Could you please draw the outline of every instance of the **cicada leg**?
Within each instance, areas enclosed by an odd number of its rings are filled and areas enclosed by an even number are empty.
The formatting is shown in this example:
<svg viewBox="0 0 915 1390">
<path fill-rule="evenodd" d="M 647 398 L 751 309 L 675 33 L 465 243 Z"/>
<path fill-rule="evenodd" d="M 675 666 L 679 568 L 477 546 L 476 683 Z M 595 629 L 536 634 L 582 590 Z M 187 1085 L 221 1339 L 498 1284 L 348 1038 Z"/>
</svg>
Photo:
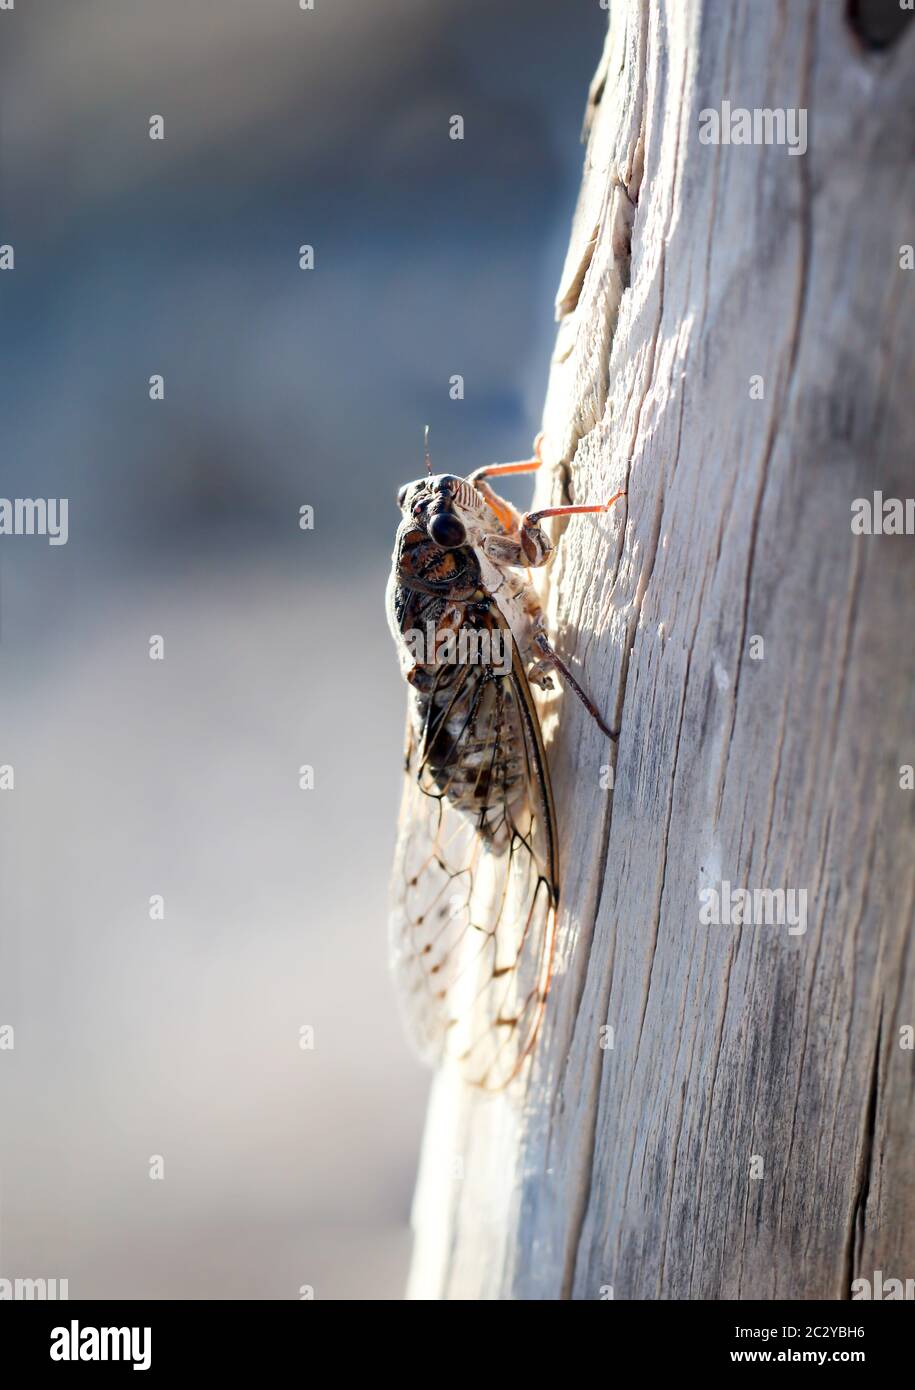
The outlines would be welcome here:
<svg viewBox="0 0 915 1390">
<path fill-rule="evenodd" d="M 550 669 L 557 671 L 574 692 L 603 733 L 613 741 L 618 741 L 619 730 L 614 731 L 607 725 L 595 704 L 584 691 L 567 665 L 555 651 L 542 631 L 534 633 L 533 644 L 542 654 L 541 659 L 534 663 L 527 676 L 541 687 L 548 689 L 552 687 L 552 681 L 548 673 Z"/>
<path fill-rule="evenodd" d="M 497 562 L 516 566 L 537 567 L 544 565 L 550 557 L 553 547 L 541 524 L 545 518 L 605 512 L 618 500 L 626 496 L 625 490 L 618 491 L 607 502 L 587 505 L 566 505 L 538 510 L 520 515 L 485 482 L 485 478 L 536 471 L 542 464 L 541 451 L 543 432 L 535 439 L 533 459 L 483 467 L 471 474 L 469 479 L 483 494 L 505 528 L 517 536 L 486 537 L 482 547 Z M 594 703 L 584 691 L 564 661 L 553 649 L 543 629 L 543 617 L 538 613 L 535 619 L 532 644 L 541 655 L 528 669 L 528 679 L 543 689 L 552 689 L 551 671 L 557 671 L 569 685 L 605 735 L 615 741 L 619 733 L 608 726 Z"/>
<path fill-rule="evenodd" d="M 517 532 L 521 520 L 520 514 L 514 506 L 496 492 L 485 480 L 490 477 L 503 476 L 532 472 L 542 467 L 541 448 L 543 437 L 542 432 L 537 435 L 534 445 L 534 457 L 521 461 L 483 466 L 469 475 L 468 481 L 476 487 L 498 518 L 502 526 L 509 532 Z"/>
<path fill-rule="evenodd" d="M 605 735 L 616 742 L 620 730 L 613 731 L 605 721 L 594 703 L 582 688 L 567 665 L 552 647 L 542 626 L 537 624 L 533 633 L 532 644 L 541 655 L 531 668 L 528 676 L 543 688 L 551 688 L 549 669 L 557 671 L 574 692 Z M 621 490 L 612 496 L 606 503 L 586 505 L 571 505 L 545 509 L 527 514 L 522 518 L 520 528 L 520 547 L 528 563 L 533 566 L 544 564 L 549 557 L 552 547 L 540 524 L 545 517 L 600 513 L 605 511 L 626 494 Z"/>
<path fill-rule="evenodd" d="M 536 471 L 542 464 L 541 450 L 544 434 L 541 430 L 534 442 L 534 455 L 531 459 L 509 463 L 486 465 L 476 470 L 469 475 L 468 481 L 476 485 L 483 479 L 494 476 L 501 476 Z"/>
<path fill-rule="evenodd" d="M 521 519 L 519 530 L 520 534 L 520 546 L 528 564 L 535 567 L 544 564 L 552 551 L 552 544 L 540 524 L 543 519 L 553 517 L 600 513 L 607 511 L 618 500 L 626 496 L 625 490 L 616 492 L 606 503 L 583 505 L 566 505 L 543 509 L 525 514 Z"/>
</svg>

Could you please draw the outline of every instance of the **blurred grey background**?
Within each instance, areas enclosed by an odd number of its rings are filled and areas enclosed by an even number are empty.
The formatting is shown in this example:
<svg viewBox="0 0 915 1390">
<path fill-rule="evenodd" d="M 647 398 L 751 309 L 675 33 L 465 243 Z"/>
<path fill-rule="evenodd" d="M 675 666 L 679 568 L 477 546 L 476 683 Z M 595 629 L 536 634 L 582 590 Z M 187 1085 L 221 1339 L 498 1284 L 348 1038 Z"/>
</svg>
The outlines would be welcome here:
<svg viewBox="0 0 915 1390">
<path fill-rule="evenodd" d="M 409 1213 L 428 1078 L 403 1045 L 385 961 L 385 892 L 400 790 L 404 696 L 382 611 L 399 485 L 422 472 L 422 425 L 430 422 L 435 468 L 461 472 L 496 458 L 524 457 L 537 428 L 553 337 L 552 306 L 583 159 L 578 132 L 607 17 L 597 0 L 323 0 L 307 13 L 291 0 L 33 0 L 0 14 L 0 242 L 15 245 L 16 270 L 0 274 L 0 496 L 70 498 L 70 543 L 55 548 L 39 537 L 0 538 L 0 763 L 15 766 L 15 791 L 0 792 L 0 1023 L 15 1026 L 15 1050 L 0 1052 L 0 1277 L 68 1278 L 71 1297 L 274 1297 L 399 1298 L 409 1257 Z M 300 244 L 315 245 L 315 271 L 298 269 Z M 148 378 L 165 375 L 165 401 L 150 402 Z M 149 920 L 149 895 L 165 896 L 165 920 Z M 465 117 L 465 141 L 447 138 L 452 113 Z M 149 661 L 150 635 L 165 637 L 165 661 Z M 315 530 L 298 529 L 301 504 L 315 506 Z M 315 766 L 315 790 L 299 790 L 298 768 Z M 148 139 L 150 115 L 165 117 L 165 140 Z M 465 400 L 449 400 L 452 374 L 465 376 Z M 164 1156 L 164 1181 L 149 1179 L 150 1156 Z M 314 1026 L 314 1050 L 299 1048 L 301 1025 Z"/>
</svg>

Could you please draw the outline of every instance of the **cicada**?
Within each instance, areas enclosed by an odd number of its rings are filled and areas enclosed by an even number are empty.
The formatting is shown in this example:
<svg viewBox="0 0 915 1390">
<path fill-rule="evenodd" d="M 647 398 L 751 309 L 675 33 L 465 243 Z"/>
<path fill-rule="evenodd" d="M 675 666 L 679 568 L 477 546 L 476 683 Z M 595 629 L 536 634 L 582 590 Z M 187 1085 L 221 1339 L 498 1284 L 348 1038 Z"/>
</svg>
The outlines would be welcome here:
<svg viewBox="0 0 915 1390">
<path fill-rule="evenodd" d="M 419 1053 L 434 1065 L 451 1054 L 468 1081 L 489 1091 L 502 1088 L 517 1075 L 537 1041 L 553 971 L 560 878 L 556 817 L 538 711 L 531 686 L 551 689 L 555 672 L 573 689 L 608 737 L 616 737 L 550 644 L 542 610 L 531 582 L 530 568 L 545 564 L 553 550 L 541 523 L 548 517 L 606 511 L 623 492 L 598 505 L 560 506 L 523 514 L 495 492 L 488 478 L 532 471 L 541 466 L 539 437 L 532 459 L 480 468 L 466 477 L 432 473 L 426 432 L 426 476 L 399 489 L 401 515 L 386 598 L 388 618 L 409 690 L 403 795 L 393 873 L 390 950 L 408 1032 Z"/>
</svg>

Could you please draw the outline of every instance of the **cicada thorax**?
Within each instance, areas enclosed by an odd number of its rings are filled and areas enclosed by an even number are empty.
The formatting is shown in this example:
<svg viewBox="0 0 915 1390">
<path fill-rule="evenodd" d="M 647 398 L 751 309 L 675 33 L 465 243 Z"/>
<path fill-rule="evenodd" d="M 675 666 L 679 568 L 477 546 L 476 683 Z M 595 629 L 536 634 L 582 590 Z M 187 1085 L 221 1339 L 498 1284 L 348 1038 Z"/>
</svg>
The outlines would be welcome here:
<svg viewBox="0 0 915 1390">
<path fill-rule="evenodd" d="M 396 623 L 415 661 L 406 673 L 411 689 L 411 723 L 419 757 L 419 779 L 424 792 L 444 798 L 462 814 L 472 817 L 484 842 L 497 853 L 509 844 L 516 820 L 524 814 L 528 776 L 522 715 L 511 680 L 513 655 L 511 635 L 491 595 L 483 585 L 477 556 L 470 546 L 443 551 L 420 532 L 406 535 L 398 557 L 395 595 Z"/>
</svg>

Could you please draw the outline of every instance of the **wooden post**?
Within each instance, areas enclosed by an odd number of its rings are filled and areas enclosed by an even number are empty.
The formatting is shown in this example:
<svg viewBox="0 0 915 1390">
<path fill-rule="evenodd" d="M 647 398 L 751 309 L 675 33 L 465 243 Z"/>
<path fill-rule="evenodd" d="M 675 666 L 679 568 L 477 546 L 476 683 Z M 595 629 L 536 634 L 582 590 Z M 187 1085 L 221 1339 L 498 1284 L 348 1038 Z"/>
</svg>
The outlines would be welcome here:
<svg viewBox="0 0 915 1390">
<path fill-rule="evenodd" d="M 543 705 L 561 837 L 560 960 L 537 1053 L 522 1086 L 492 1098 L 473 1092 L 446 1070 L 435 1082 L 416 1197 L 413 1298 L 849 1298 L 852 1280 L 915 1276 L 915 1088 L 913 1084 L 915 795 L 904 769 L 915 761 L 915 536 L 853 534 L 854 500 L 915 496 L 915 275 L 902 248 L 915 239 L 910 141 L 915 122 L 915 32 L 880 51 L 863 48 L 839 3 L 732 4 L 701 0 L 615 0 L 605 52 L 589 98 L 586 170 L 557 302 L 561 320 L 544 415 L 548 464 L 537 499 L 601 500 L 624 485 L 629 499 L 605 517 L 569 521 L 543 584 L 557 645 L 623 732 L 615 750 L 569 695 Z M 723 143 L 737 108 L 789 111 L 807 113 L 807 145 Z M 766 924 L 780 900 L 757 895 L 746 924 L 705 924 L 701 915 L 730 904 L 730 889 L 784 891 L 788 923 Z"/>
</svg>

